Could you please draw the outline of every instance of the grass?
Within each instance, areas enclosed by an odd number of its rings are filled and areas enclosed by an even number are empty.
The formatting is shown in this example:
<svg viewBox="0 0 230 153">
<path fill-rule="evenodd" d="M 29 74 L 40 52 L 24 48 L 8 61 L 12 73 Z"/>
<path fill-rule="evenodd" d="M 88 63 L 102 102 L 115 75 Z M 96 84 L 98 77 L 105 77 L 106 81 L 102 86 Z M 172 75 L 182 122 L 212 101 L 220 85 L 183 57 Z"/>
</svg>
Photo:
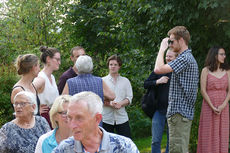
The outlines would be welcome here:
<svg viewBox="0 0 230 153">
<path fill-rule="evenodd" d="M 148 137 L 136 139 L 134 139 L 134 142 L 137 146 L 140 152 L 141 153 L 151 153 L 151 138 L 152 140 L 151 136 Z M 163 134 L 163 135 L 161 147 L 163 149 L 160 151 L 164 152 L 166 147 L 167 137 L 166 133 Z"/>
</svg>

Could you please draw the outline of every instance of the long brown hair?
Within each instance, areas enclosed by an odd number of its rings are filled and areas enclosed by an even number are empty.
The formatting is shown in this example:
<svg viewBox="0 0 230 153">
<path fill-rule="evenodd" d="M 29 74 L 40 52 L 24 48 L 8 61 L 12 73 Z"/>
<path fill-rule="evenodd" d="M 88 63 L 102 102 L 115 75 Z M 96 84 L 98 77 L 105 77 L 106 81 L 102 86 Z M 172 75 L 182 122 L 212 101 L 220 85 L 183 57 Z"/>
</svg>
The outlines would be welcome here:
<svg viewBox="0 0 230 153">
<path fill-rule="evenodd" d="M 218 68 L 218 58 L 217 60 L 218 54 L 220 49 L 222 49 L 224 48 L 219 46 L 215 46 L 211 48 L 210 48 L 205 61 L 205 65 L 203 66 L 208 67 L 208 69 L 212 72 L 216 71 Z M 226 58 L 225 57 L 224 63 L 220 63 L 220 69 L 225 70 L 229 70 L 230 68 L 227 62 Z"/>
</svg>

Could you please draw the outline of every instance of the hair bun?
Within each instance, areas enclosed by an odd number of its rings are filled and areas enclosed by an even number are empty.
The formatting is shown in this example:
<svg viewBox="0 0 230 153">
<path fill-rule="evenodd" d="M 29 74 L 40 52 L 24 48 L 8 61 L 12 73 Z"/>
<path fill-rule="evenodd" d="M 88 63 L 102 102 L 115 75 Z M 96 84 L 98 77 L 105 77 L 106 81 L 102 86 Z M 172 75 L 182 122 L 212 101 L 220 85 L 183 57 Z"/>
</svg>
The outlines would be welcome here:
<svg viewBox="0 0 230 153">
<path fill-rule="evenodd" d="M 40 46 L 39 50 L 42 52 L 46 52 L 48 47 L 46 46 Z"/>
</svg>

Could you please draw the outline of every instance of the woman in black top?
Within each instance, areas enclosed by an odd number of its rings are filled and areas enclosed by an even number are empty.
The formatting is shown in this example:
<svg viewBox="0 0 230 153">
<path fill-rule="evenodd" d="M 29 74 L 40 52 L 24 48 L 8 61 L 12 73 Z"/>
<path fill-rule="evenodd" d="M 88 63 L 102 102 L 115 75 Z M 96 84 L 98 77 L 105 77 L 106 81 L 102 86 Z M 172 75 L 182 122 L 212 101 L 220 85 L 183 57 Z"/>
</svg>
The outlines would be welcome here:
<svg viewBox="0 0 230 153">
<path fill-rule="evenodd" d="M 23 55 L 20 55 L 17 57 L 15 65 L 17 70 L 18 75 L 22 76 L 21 77 L 19 81 L 14 85 L 11 95 L 11 102 L 13 105 L 13 101 L 14 97 L 18 92 L 23 91 L 28 91 L 33 93 L 36 95 L 37 101 L 36 105 L 37 105 L 35 112 L 35 114 L 39 115 L 39 111 L 40 103 L 39 99 L 37 95 L 37 91 L 35 87 L 32 83 L 33 79 L 37 76 L 40 70 L 40 66 L 39 61 L 37 56 L 33 54 L 27 54 Z"/>
</svg>

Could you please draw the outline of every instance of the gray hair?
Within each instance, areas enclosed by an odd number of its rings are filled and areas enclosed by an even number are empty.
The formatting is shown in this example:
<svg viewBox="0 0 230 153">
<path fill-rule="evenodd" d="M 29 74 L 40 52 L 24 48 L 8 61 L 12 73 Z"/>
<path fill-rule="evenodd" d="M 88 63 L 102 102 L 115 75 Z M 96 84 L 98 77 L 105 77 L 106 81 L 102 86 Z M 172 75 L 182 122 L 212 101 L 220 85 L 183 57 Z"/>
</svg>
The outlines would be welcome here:
<svg viewBox="0 0 230 153">
<path fill-rule="evenodd" d="M 93 116 L 98 113 L 101 114 L 102 114 L 103 108 L 103 103 L 100 97 L 96 94 L 92 92 L 88 91 L 83 91 L 85 92 L 81 92 L 72 96 L 70 100 L 70 103 L 78 103 L 80 101 L 85 101 L 87 104 L 89 112 L 93 115 L 91 116 Z"/>
<path fill-rule="evenodd" d="M 19 96 L 23 95 L 27 97 L 28 102 L 30 102 L 32 104 L 36 105 L 35 112 L 37 112 L 37 108 L 38 110 L 37 105 L 35 93 L 34 95 L 32 92 L 25 91 L 21 91 L 17 93 L 14 97 L 13 102 L 15 103 L 16 98 Z"/>
<path fill-rule="evenodd" d="M 79 74 L 90 73 L 91 73 L 93 69 L 93 65 L 92 58 L 90 56 L 86 55 L 83 55 L 79 57 L 76 62 L 75 65 L 77 69 Z"/>
</svg>

